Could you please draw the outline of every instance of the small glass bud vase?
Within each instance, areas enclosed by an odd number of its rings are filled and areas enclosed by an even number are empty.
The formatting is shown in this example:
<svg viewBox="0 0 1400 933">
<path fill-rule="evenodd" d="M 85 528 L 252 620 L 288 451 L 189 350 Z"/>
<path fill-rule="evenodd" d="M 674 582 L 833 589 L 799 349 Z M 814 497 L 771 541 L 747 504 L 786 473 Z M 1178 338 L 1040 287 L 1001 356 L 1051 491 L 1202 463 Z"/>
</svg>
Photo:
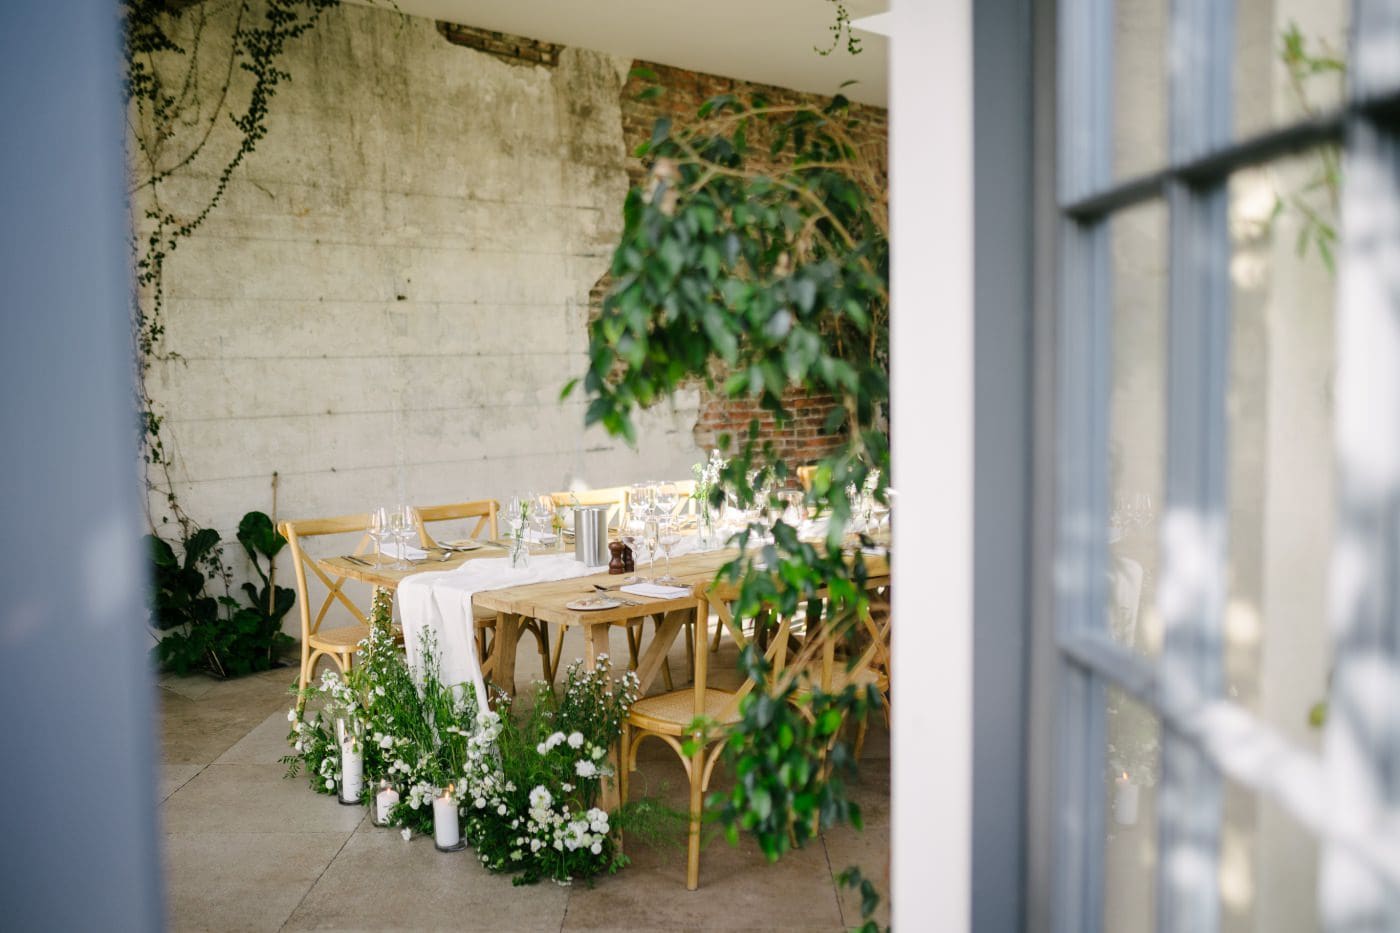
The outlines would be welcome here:
<svg viewBox="0 0 1400 933">
<path fill-rule="evenodd" d="M 716 536 L 713 516 L 708 500 L 703 498 L 699 504 L 699 510 L 697 518 L 698 534 L 698 545 L 701 550 L 709 550 L 716 546 Z"/>
<path fill-rule="evenodd" d="M 529 561 L 529 551 L 525 537 L 523 533 L 511 538 L 511 546 L 509 551 L 510 567 L 514 569 L 524 569 L 528 567 Z"/>
</svg>

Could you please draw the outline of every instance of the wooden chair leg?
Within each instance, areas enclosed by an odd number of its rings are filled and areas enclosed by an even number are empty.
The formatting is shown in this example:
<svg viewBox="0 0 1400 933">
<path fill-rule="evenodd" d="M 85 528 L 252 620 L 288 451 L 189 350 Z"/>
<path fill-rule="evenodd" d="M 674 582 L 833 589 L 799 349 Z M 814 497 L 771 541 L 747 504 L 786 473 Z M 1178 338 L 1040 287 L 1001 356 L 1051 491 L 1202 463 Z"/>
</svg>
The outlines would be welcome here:
<svg viewBox="0 0 1400 933">
<path fill-rule="evenodd" d="M 698 748 L 690 759 L 690 802 L 687 873 L 687 889 L 693 891 L 698 889 L 700 848 L 700 835 L 703 801 L 703 775 L 705 764 L 704 748 Z"/>
<path fill-rule="evenodd" d="M 695 640 L 695 622 L 686 622 L 684 626 L 685 631 L 687 664 L 687 670 L 692 671 L 692 680 L 695 663 L 695 651 L 696 647 Z"/>
<path fill-rule="evenodd" d="M 641 623 L 627 624 L 625 627 L 629 653 L 629 670 L 636 670 L 639 663 L 639 639 L 638 634 Z"/>
<path fill-rule="evenodd" d="M 724 626 L 721 624 L 717 624 L 715 630 L 713 640 L 710 648 L 711 652 L 718 652 L 720 645 Z"/>
<path fill-rule="evenodd" d="M 859 762 L 860 761 L 867 730 L 870 711 L 867 710 L 866 716 L 860 719 L 857 725 L 856 734 L 853 751 L 854 761 Z"/>
</svg>

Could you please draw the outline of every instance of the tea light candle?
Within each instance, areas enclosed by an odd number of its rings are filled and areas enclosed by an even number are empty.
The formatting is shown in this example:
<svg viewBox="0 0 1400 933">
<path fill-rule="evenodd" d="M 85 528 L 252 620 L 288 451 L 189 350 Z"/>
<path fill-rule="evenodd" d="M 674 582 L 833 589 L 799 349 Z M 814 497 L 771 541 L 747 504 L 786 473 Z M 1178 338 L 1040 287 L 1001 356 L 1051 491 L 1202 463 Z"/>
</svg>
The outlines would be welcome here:
<svg viewBox="0 0 1400 933">
<path fill-rule="evenodd" d="M 374 821 L 376 825 L 385 826 L 389 824 L 389 817 L 391 809 L 400 802 L 400 794 L 385 780 L 380 786 L 375 798 Z"/>
<path fill-rule="evenodd" d="M 1139 796 L 1140 788 L 1130 780 L 1127 772 L 1123 772 L 1120 777 L 1115 779 L 1114 812 L 1115 821 L 1120 825 L 1129 826 L 1135 825 L 1138 818 Z"/>
<path fill-rule="evenodd" d="M 341 745 L 342 782 L 340 799 L 343 804 L 358 803 L 363 786 L 363 762 L 362 753 L 355 745 L 353 737 L 348 737 Z"/>
<path fill-rule="evenodd" d="M 452 850 L 460 847 L 461 843 L 458 808 L 453 792 L 455 786 L 449 785 L 440 795 L 435 797 L 433 802 L 434 812 L 434 835 L 437 848 L 444 851 Z"/>
</svg>

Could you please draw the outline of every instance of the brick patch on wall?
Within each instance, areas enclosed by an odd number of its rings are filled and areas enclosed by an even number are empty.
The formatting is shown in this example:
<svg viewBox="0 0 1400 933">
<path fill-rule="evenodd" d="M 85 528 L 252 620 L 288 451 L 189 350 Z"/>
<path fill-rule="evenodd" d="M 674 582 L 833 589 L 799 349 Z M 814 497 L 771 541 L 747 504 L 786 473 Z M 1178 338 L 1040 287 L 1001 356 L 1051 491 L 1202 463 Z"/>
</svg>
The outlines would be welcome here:
<svg viewBox="0 0 1400 933">
<path fill-rule="evenodd" d="M 747 102 L 755 93 L 774 105 L 808 104 L 820 108 L 830 102 L 828 97 L 759 84 L 637 60 L 632 69 L 647 68 L 657 75 L 656 81 L 633 76 L 625 83 L 620 97 L 623 134 L 629 156 L 626 164 L 631 185 L 644 184 L 647 170 L 642 160 L 629 155 L 640 143 L 650 139 L 655 120 L 668 115 L 678 126 L 694 120 L 697 110 L 707 99 L 731 92 Z M 758 418 L 762 436 L 772 440 L 779 456 L 791 466 L 815 461 L 841 444 L 841 438 L 822 434 L 822 425 L 835 400 L 830 395 L 810 397 L 790 392 L 784 403 L 795 415 L 794 420 L 777 429 L 771 414 L 761 410 L 754 398 L 729 399 L 701 388 L 701 409 L 693 435 L 700 449 L 713 447 L 720 433 L 738 435 L 747 431 L 751 419 Z M 853 103 L 850 111 L 861 121 L 856 145 L 867 146 L 883 164 L 887 149 L 887 110 Z M 609 282 L 605 276 L 592 290 L 592 306 L 598 309 Z M 649 100 L 637 100 L 638 94 L 653 83 L 665 88 L 664 93 Z M 755 151 L 766 151 L 756 144 Z"/>
<path fill-rule="evenodd" d="M 529 38 L 442 21 L 437 21 L 436 25 L 439 33 L 451 43 L 487 53 L 512 63 L 555 67 L 558 63 L 558 56 L 564 46 Z"/>
</svg>

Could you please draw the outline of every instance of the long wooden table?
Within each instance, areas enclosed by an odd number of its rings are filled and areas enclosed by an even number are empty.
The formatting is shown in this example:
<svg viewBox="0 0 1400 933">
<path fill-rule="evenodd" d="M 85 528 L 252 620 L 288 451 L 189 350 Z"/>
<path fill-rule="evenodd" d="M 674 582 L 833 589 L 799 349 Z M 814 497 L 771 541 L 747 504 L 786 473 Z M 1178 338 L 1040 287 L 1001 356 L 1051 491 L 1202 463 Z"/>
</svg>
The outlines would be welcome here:
<svg viewBox="0 0 1400 933">
<path fill-rule="evenodd" d="M 617 592 L 612 593 L 629 603 L 611 609 L 590 611 L 571 609 L 565 604 L 596 594 L 595 584 L 613 588 L 621 586 L 622 576 L 608 574 L 606 568 L 587 576 L 480 591 L 473 595 L 474 605 L 498 613 L 495 647 L 491 659 L 483 659 L 483 670 L 500 686 L 513 691 L 516 660 L 516 647 L 525 619 L 560 626 L 560 638 L 570 626 L 582 627 L 585 642 L 584 663 L 591 670 L 599 656 L 607 651 L 609 628 L 655 618 L 655 635 L 638 660 L 637 673 L 644 694 L 661 671 L 670 648 L 697 606 L 694 586 L 712 581 L 720 567 L 739 553 L 735 549 L 727 548 L 676 556 L 671 563 L 671 575 L 692 591 L 679 598 L 661 599 Z M 404 569 L 392 569 L 388 558 L 375 566 L 373 556 L 364 559 L 372 565 L 367 567 L 339 556 L 317 560 L 327 573 L 392 589 L 411 574 L 450 570 L 472 559 L 504 556 L 504 549 L 488 546 L 456 555 L 443 562 L 433 557 Z M 888 563 L 884 557 L 866 556 L 873 577 L 888 574 Z M 562 553 L 551 547 L 532 548 L 532 554 L 544 555 Z M 656 575 L 665 573 L 665 561 L 656 564 Z"/>
</svg>

